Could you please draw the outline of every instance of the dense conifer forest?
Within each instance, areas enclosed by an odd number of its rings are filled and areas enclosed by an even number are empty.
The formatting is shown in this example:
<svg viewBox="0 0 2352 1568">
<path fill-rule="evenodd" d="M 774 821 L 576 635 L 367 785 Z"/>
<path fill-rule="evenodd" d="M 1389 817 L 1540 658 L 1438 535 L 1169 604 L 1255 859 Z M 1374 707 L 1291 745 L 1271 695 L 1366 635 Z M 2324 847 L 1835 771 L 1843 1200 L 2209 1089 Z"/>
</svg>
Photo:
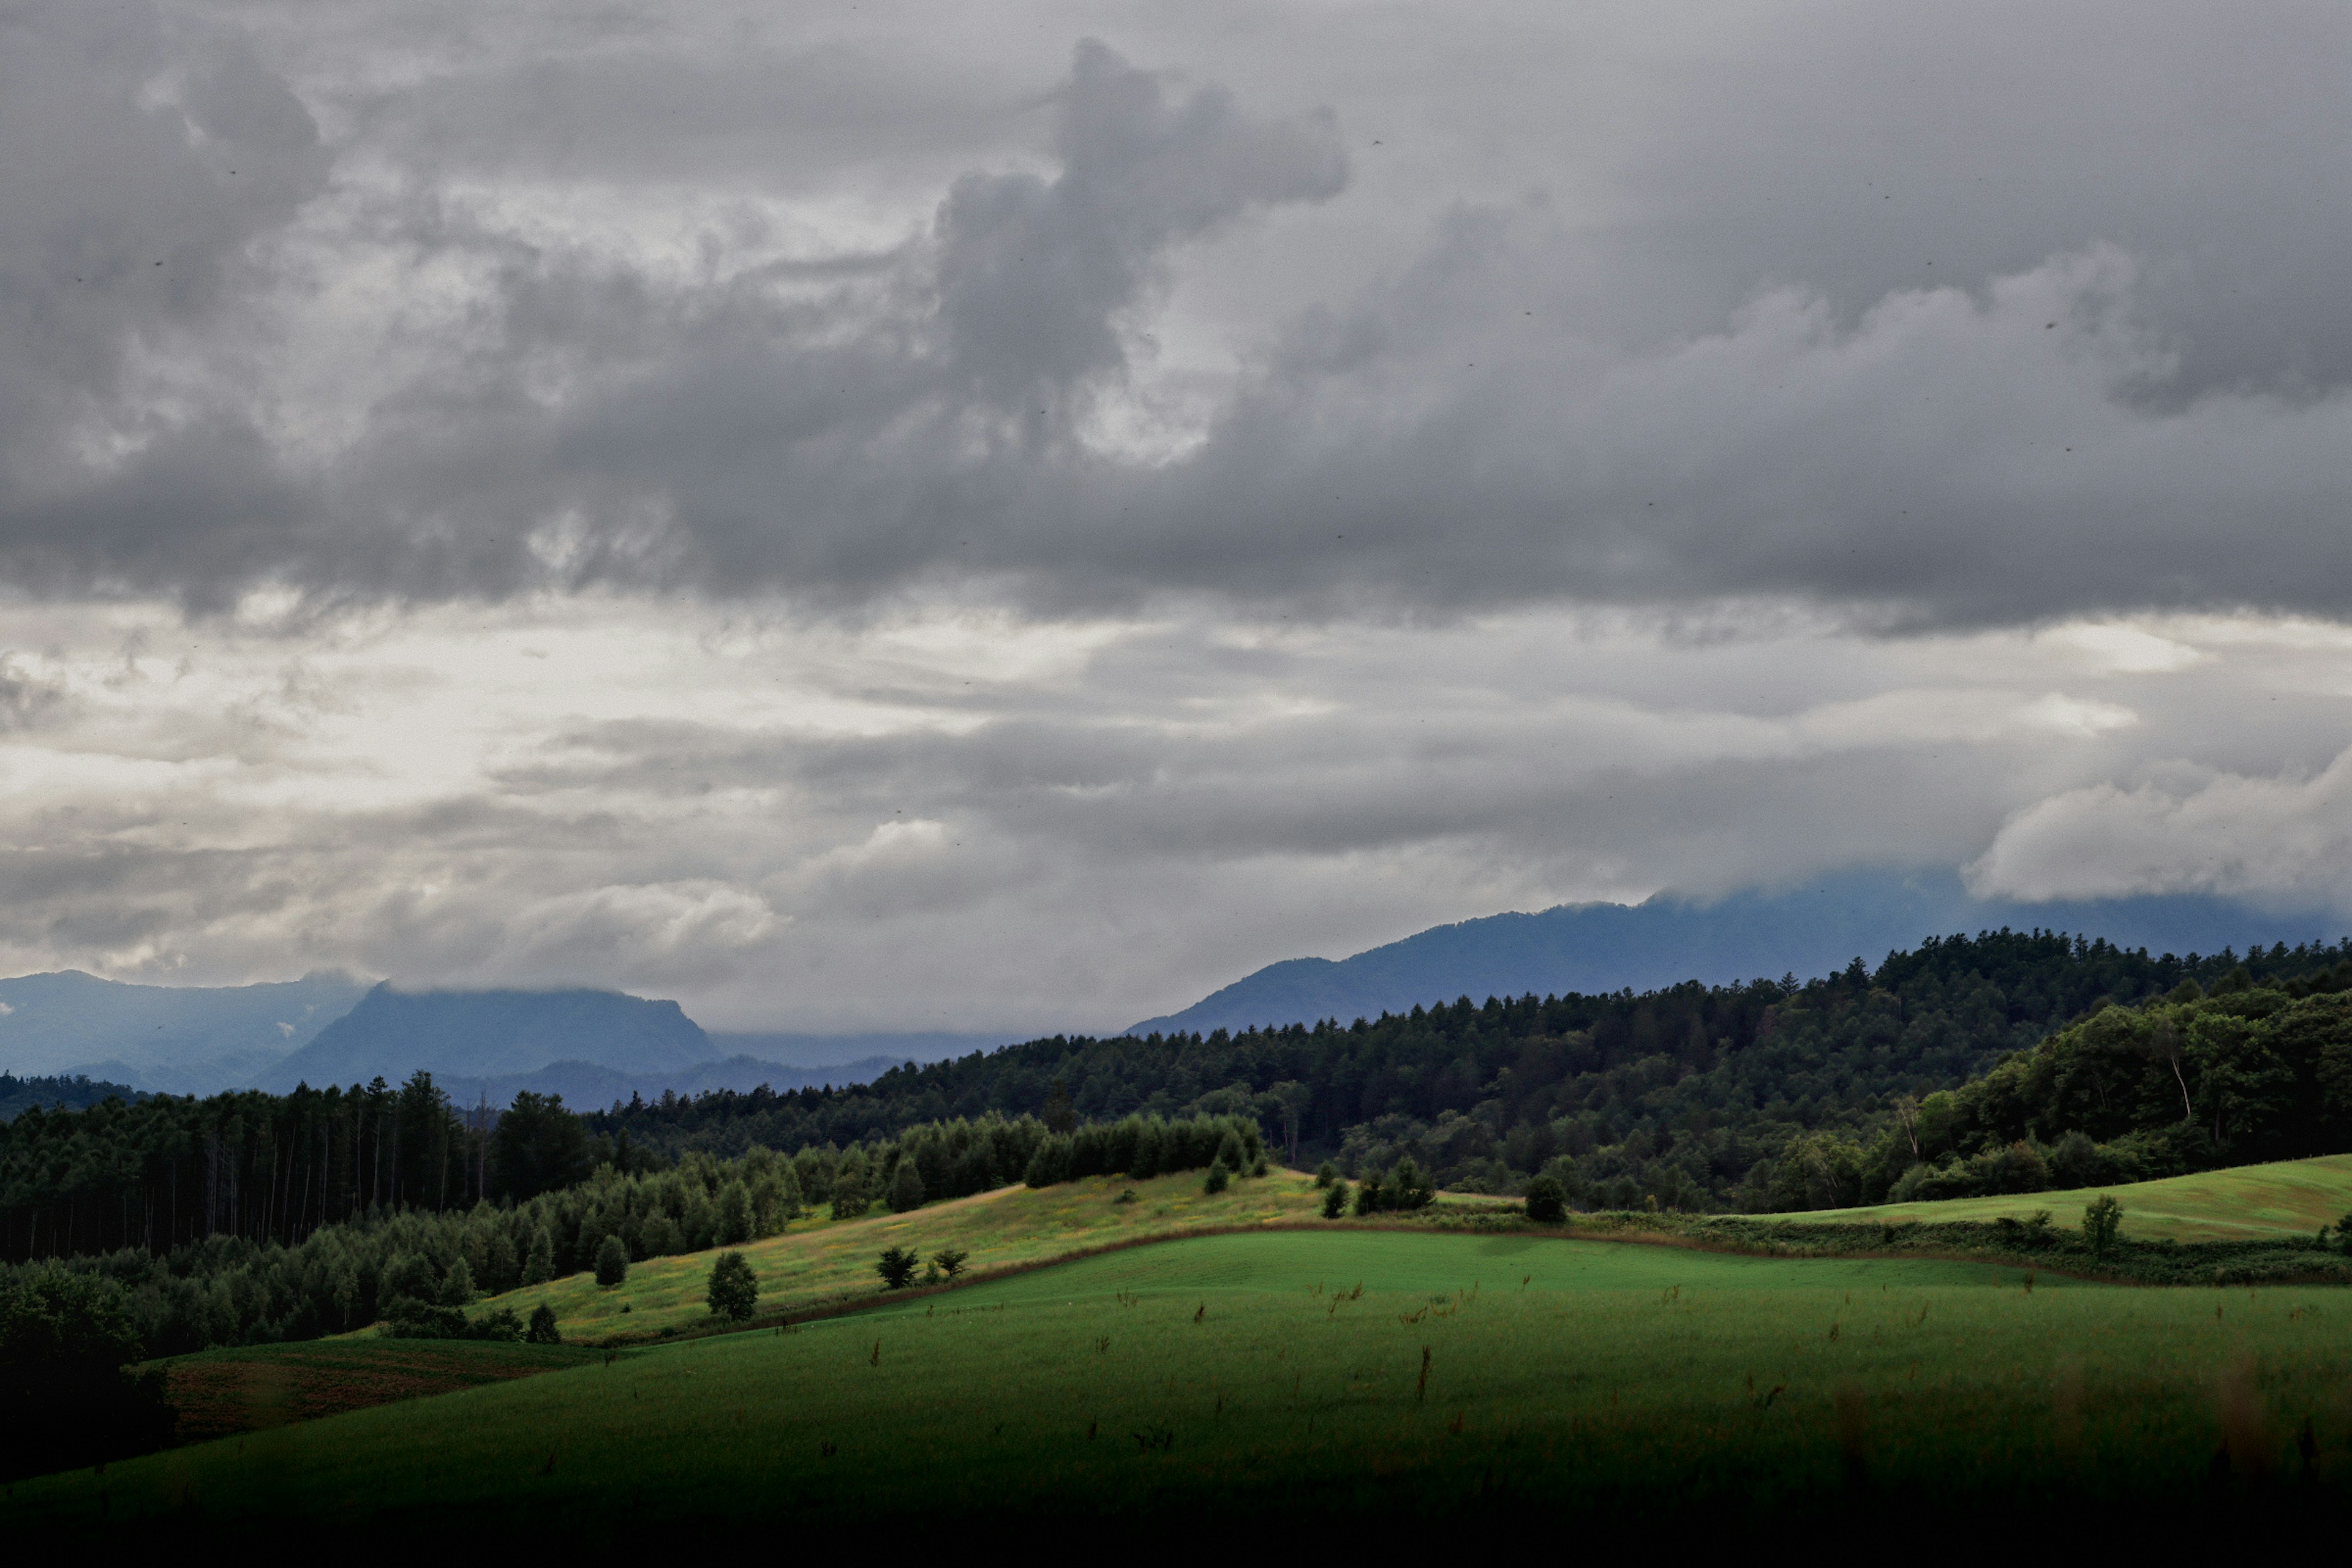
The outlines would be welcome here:
<svg viewBox="0 0 2352 1568">
<path fill-rule="evenodd" d="M 1781 1153 L 1808 1134 L 1861 1138 L 1877 1131 L 1900 1103 L 1958 1086 L 2100 1005 L 2136 1005 L 2192 983 L 2220 984 L 2240 967 L 2268 984 L 2352 973 L 2352 944 L 2181 958 L 2051 933 L 1999 932 L 1937 940 L 1828 977 L 1710 987 L 1693 983 L 1653 993 L 1461 1002 L 1371 1021 L 1139 1040 L 1055 1037 L 888 1074 L 866 1087 L 639 1100 L 591 1117 L 600 1133 L 666 1153 L 857 1142 L 921 1121 L 990 1113 L 1105 1121 L 1130 1113 L 1251 1115 L 1293 1164 L 1334 1158 L 1352 1175 L 1411 1157 L 1448 1188 L 1511 1192 L 1547 1168 L 1589 1206 L 1764 1207 Z"/>
</svg>

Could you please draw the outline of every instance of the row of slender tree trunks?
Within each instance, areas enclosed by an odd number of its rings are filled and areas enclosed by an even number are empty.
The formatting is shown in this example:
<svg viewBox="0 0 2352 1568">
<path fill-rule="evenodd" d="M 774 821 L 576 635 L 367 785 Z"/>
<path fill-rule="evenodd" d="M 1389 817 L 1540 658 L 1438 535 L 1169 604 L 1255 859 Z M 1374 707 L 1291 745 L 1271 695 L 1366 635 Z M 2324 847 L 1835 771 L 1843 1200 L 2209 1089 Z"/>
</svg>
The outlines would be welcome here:
<svg viewBox="0 0 2352 1568">
<path fill-rule="evenodd" d="M 0 1131 L 0 1247 L 11 1260 L 103 1252 L 131 1246 L 157 1253 L 220 1235 L 293 1245 L 319 1227 L 378 1208 L 406 1206 L 435 1210 L 472 1205 L 488 1190 L 488 1139 L 495 1116 L 456 1110 L 425 1074 L 395 1089 L 382 1083 L 274 1096 L 252 1091 L 199 1100 L 163 1098 L 68 1113 L 28 1112 Z"/>
</svg>

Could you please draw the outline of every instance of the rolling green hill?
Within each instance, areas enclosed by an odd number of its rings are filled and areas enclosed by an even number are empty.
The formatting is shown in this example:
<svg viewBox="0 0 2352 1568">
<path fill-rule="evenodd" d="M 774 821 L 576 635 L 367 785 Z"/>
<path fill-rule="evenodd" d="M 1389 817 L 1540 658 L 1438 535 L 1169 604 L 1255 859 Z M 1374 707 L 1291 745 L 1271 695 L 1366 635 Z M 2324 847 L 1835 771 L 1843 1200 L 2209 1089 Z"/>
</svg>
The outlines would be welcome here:
<svg viewBox="0 0 2352 1568">
<path fill-rule="evenodd" d="M 937 1519 L 1252 1516 L 1301 1522 L 1674 1507 L 1798 1515 L 1898 1499 L 1901 1508 L 2020 1509 L 2075 1495 L 2146 1510 L 2241 1495 L 2338 1509 L 2352 1480 L 2352 1419 L 2339 1395 L 2352 1372 L 2352 1301 L 2337 1290 L 2027 1289 L 2021 1270 L 1974 1264 L 1758 1258 L 1540 1237 L 1346 1229 L 1204 1237 L 1093 1258 L 872 1313 L 620 1352 L 587 1365 L 17 1484 L 0 1501 L 0 1530 L 149 1522 L 174 1532 L 315 1521 L 444 1532 L 491 1526 L 603 1540 L 634 1531 L 789 1521 L 794 1529 Z"/>
<path fill-rule="evenodd" d="M 2123 1235 L 2138 1238 L 2189 1241 L 2249 1240 L 2311 1235 L 2352 1215 L 2352 1154 L 2217 1170 L 2128 1184 L 1799 1213 L 1782 1217 L 1809 1222 L 1890 1221 L 1988 1221 L 2048 1211 L 2059 1224 L 2076 1225 L 2085 1205 L 2104 1191 L 2124 1205 Z"/>
</svg>

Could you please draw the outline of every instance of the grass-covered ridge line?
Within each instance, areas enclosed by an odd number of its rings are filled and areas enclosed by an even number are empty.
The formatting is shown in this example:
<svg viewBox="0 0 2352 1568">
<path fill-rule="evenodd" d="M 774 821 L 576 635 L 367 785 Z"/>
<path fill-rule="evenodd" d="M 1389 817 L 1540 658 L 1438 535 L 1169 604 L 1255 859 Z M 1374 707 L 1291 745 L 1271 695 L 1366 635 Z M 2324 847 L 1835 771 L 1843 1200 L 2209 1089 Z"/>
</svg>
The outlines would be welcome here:
<svg viewBox="0 0 2352 1568">
<path fill-rule="evenodd" d="M 1198 1172 L 1152 1177 L 1088 1176 L 1044 1187 L 1011 1186 L 908 1211 L 840 1221 L 812 1214 L 775 1236 L 740 1246 L 760 1282 L 759 1323 L 809 1317 L 880 1301 L 886 1294 L 875 1265 L 883 1248 L 906 1246 L 927 1258 L 949 1247 L 970 1254 L 966 1268 L 974 1279 L 1069 1258 L 1083 1252 L 1213 1230 L 1312 1221 L 1322 1195 L 1309 1177 L 1276 1167 L 1264 1177 L 1237 1179 L 1223 1194 L 1208 1194 Z M 553 1310 L 565 1340 L 625 1343 L 687 1331 L 716 1331 L 704 1300 L 717 1249 L 636 1263 L 618 1288 L 600 1288 L 590 1274 L 579 1274 L 491 1298 L 485 1305 L 528 1314 L 543 1303 Z"/>
<path fill-rule="evenodd" d="M 753 1522 L 860 1528 L 941 1518 L 1370 1520 L 1564 1517 L 1588 1508 L 1717 1507 L 1818 1521 L 1822 1507 L 2020 1509 L 2068 1498 L 2155 1511 L 2235 1497 L 2339 1507 L 2352 1480 L 2352 1420 L 2338 1394 L 2352 1374 L 2352 1298 L 2330 1291 L 2024 1288 L 2020 1271 L 1966 1262 L 1741 1257 L 1539 1237 L 1367 1229 L 1346 1223 L 1318 1234 L 1228 1235 L 1123 1251 L 858 1317 L 652 1348 L 536 1378 L 382 1407 L 14 1487 L 0 1508 L 9 1531 L 130 1522 L 173 1531 L 277 1531 L 310 1521 L 387 1530 L 527 1529 L 542 1540 Z"/>
<path fill-rule="evenodd" d="M 2314 1237 L 2324 1228 L 2338 1227 L 2352 1212 L 2352 1155 L 2338 1155 L 2226 1168 L 2132 1184 L 1933 1201 L 1914 1201 L 1809 1214 L 1807 1222 L 1926 1222 L 2021 1220 L 2043 1209 L 2072 1223 L 2088 1203 L 2104 1193 L 2123 1204 L 2122 1232 L 2126 1237 L 2182 1241 L 2284 1241 Z"/>
</svg>

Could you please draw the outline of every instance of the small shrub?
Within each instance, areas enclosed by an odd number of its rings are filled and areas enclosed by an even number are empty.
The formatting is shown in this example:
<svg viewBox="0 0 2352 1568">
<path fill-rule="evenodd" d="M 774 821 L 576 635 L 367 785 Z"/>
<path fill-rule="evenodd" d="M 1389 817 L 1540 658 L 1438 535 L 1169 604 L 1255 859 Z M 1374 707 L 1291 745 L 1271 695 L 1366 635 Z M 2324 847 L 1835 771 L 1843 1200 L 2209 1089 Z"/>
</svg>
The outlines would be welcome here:
<svg viewBox="0 0 2352 1568">
<path fill-rule="evenodd" d="M 722 1251 L 713 1264 L 707 1292 L 707 1301 L 710 1313 L 737 1321 L 748 1320 L 757 1308 L 758 1287 L 756 1276 L 744 1255 L 738 1250 Z"/>
<path fill-rule="evenodd" d="M 2121 1205 L 2109 1194 L 2101 1194 L 2085 1207 L 2082 1234 L 2094 1256 L 2104 1257 L 2112 1249 L 2118 1234 L 2123 1209 Z"/>
<path fill-rule="evenodd" d="M 1538 1175 L 1528 1185 L 1525 1195 L 1526 1213 L 1530 1220 L 1539 1224 L 1551 1225 L 1561 1223 L 1566 1215 L 1566 1192 L 1561 1183 L 1551 1175 Z"/>
<path fill-rule="evenodd" d="M 626 1278 L 629 1264 L 626 1247 L 619 1236 L 606 1236 L 596 1255 L 594 1274 L 597 1284 L 602 1288 L 610 1289 L 619 1286 Z"/>
<path fill-rule="evenodd" d="M 943 1249 L 933 1255 L 932 1263 L 935 1268 L 951 1280 L 958 1277 L 964 1267 L 969 1257 L 968 1250 L 950 1247 Z"/>
<path fill-rule="evenodd" d="M 562 1342 L 554 1313 L 549 1305 L 542 1303 L 533 1310 L 524 1336 L 526 1342 L 536 1344 L 557 1344 Z"/>
<path fill-rule="evenodd" d="M 1334 1162 L 1327 1160 L 1319 1165 L 1315 1174 L 1315 1185 L 1319 1189 L 1328 1189 L 1339 1180 L 1341 1173 Z"/>
<path fill-rule="evenodd" d="M 876 1269 L 887 1289 L 904 1289 L 912 1282 L 920 1259 L 918 1254 L 910 1248 L 895 1246 L 880 1253 Z"/>
<path fill-rule="evenodd" d="M 1342 1217 L 1347 1211 L 1350 1195 L 1348 1184 L 1338 1180 L 1328 1186 L 1321 1208 L 1323 1218 L 1333 1219 Z"/>
<path fill-rule="evenodd" d="M 1210 1166 L 1203 1183 L 1203 1194 L 1215 1194 L 1226 1191 L 1230 1184 L 1231 1173 L 1223 1157 L 1219 1156 Z"/>
<path fill-rule="evenodd" d="M 1247 1173 L 1253 1178 L 1262 1178 L 1266 1175 L 1268 1169 L 1268 1160 L 1261 1153 L 1251 1163 Z"/>
</svg>

